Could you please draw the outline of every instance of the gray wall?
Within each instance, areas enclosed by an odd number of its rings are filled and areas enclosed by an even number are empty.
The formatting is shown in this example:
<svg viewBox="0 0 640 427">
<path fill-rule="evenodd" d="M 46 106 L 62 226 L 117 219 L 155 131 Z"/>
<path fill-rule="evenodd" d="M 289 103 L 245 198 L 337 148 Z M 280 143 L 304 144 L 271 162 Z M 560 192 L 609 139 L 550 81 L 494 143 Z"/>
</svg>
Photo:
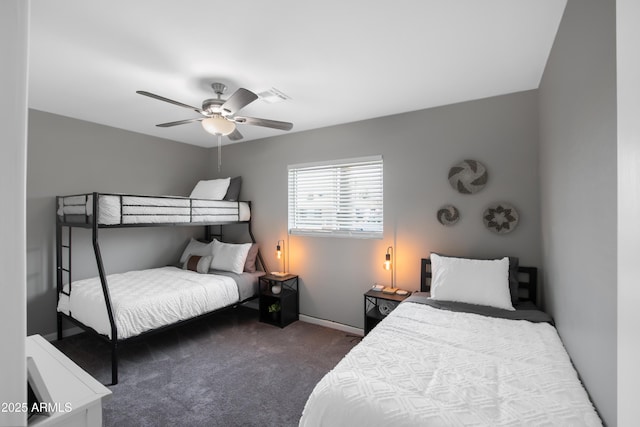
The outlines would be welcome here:
<svg viewBox="0 0 640 427">
<path fill-rule="evenodd" d="M 617 201 L 616 132 L 616 73 L 615 2 L 598 0 L 569 0 L 540 87 L 540 143 L 541 209 L 544 279 L 546 307 L 555 320 L 560 334 L 586 386 L 605 421 L 610 425 L 616 425 L 616 234 Z"/>
<path fill-rule="evenodd" d="M 22 0 L 0 1 L 0 50 L 3 62 L 0 68 L 0 165 L 0 198 L 3 207 L 0 211 L 0 234 L 2 241 L 0 248 L 0 270 L 2 274 L 0 281 L 0 334 L 3 348 L 0 352 L 0 403 L 23 402 L 27 393 L 26 352 L 25 340 L 26 330 L 26 281 L 25 277 L 26 265 L 25 224 L 26 162 L 27 88 L 29 3 Z M 17 426 L 26 425 L 26 412 L 1 410 L 0 415 L 0 426 Z"/>
<path fill-rule="evenodd" d="M 640 174 L 640 103 L 640 82 L 637 78 L 640 74 L 640 51 L 637 44 L 640 39 L 640 3 L 636 0 L 618 0 L 616 4 L 617 24 L 617 66 L 618 164 L 618 325 L 618 424 L 622 426 L 633 425 L 637 422 L 640 410 L 638 406 L 637 387 L 640 382 L 640 337 L 638 333 L 640 322 L 640 288 L 638 284 L 637 264 L 640 251 Z"/>
<path fill-rule="evenodd" d="M 253 201 L 254 229 L 272 270 L 279 270 L 274 253 L 277 239 L 287 239 L 286 249 L 289 256 L 289 270 L 300 275 L 302 284 L 300 297 L 301 314 L 363 328 L 363 294 L 374 282 L 389 283 L 389 274 L 382 269 L 386 247 L 393 244 L 396 255 L 396 282 L 398 287 L 414 290 L 419 287 L 419 259 L 434 251 L 460 255 L 486 256 L 517 255 L 525 265 L 540 266 L 538 187 L 538 119 L 537 91 L 519 93 L 298 133 L 223 147 L 222 176 L 242 175 L 244 181 L 241 198 Z M 384 237 L 381 241 L 338 238 L 287 236 L 287 164 L 365 156 L 382 153 L 384 160 Z M 447 178 L 449 167 L 466 158 L 482 161 L 489 171 L 489 182 L 486 188 L 474 195 L 460 195 L 449 184 Z M 520 226 L 509 235 L 496 235 L 484 228 L 481 212 L 493 201 L 506 201 L 516 205 L 521 215 Z M 458 207 L 462 217 L 457 225 L 446 229 L 436 221 L 436 210 L 449 202 Z"/>
<path fill-rule="evenodd" d="M 29 110 L 27 184 L 27 300 L 28 314 L 27 325 L 29 333 L 47 334 L 55 331 L 55 196 L 97 191 L 126 193 L 188 196 L 197 181 L 206 178 L 210 168 L 210 150 L 34 110 Z M 151 268 L 175 262 L 189 237 L 203 234 L 203 227 L 154 227 L 146 228 L 103 230 L 100 238 L 106 273 L 115 273 L 133 269 Z M 91 244 L 91 235 L 85 230 L 73 229 L 73 280 L 97 275 Z"/>
</svg>

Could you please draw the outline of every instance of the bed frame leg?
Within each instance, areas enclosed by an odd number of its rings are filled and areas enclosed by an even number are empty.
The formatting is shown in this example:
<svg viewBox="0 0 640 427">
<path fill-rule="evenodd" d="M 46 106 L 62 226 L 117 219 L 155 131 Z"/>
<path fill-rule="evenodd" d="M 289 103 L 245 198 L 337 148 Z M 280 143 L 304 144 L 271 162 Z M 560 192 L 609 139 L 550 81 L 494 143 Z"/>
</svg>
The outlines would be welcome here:
<svg viewBox="0 0 640 427">
<path fill-rule="evenodd" d="M 118 384 L 118 363 L 117 346 L 117 342 L 113 342 L 112 345 L 111 359 L 112 365 L 112 385 L 114 385 Z"/>
<path fill-rule="evenodd" d="M 57 316 L 57 340 L 62 340 L 63 336 L 62 327 L 62 316 L 58 311 Z"/>
</svg>

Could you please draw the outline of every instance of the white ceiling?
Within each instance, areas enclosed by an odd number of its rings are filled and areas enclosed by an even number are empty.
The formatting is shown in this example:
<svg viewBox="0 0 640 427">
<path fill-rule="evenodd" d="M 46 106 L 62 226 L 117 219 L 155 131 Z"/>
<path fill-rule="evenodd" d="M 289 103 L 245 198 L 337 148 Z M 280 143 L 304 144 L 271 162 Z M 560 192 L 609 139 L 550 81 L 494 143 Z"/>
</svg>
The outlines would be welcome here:
<svg viewBox="0 0 640 427">
<path fill-rule="evenodd" d="M 203 99 L 214 97 L 209 85 L 217 80 L 228 85 L 227 97 L 240 86 L 258 93 L 274 87 L 288 95 L 292 100 L 271 105 L 259 99 L 241 111 L 241 115 L 294 122 L 294 132 L 537 88 L 567 0 L 398 0 L 394 1 L 346 0 L 301 1 L 297 0 L 246 0 L 242 2 L 207 0 L 31 0 L 31 18 L 29 104 L 31 108 L 205 147 L 215 146 L 216 140 L 196 123 L 161 129 L 154 124 L 198 117 L 197 113 L 134 93 L 143 89 L 199 108 Z M 286 132 L 240 124 L 245 141 L 282 134 Z"/>
</svg>

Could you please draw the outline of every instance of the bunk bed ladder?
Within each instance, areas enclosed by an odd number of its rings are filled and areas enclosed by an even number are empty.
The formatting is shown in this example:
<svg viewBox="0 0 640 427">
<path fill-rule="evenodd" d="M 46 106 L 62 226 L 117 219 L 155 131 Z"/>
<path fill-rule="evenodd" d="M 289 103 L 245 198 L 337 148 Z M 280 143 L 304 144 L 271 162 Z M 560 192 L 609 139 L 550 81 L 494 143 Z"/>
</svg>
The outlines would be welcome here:
<svg viewBox="0 0 640 427">
<path fill-rule="evenodd" d="M 67 226 L 67 243 L 64 242 L 64 225 L 60 217 L 57 217 L 56 224 L 56 273 L 57 303 L 61 294 L 70 297 L 72 289 L 72 273 L 72 227 Z M 57 339 L 60 340 L 63 338 L 62 323 L 62 314 L 57 311 Z M 67 291 L 64 290 L 65 274 L 67 279 L 68 287 Z"/>
<path fill-rule="evenodd" d="M 61 294 L 70 295 L 71 287 L 71 227 L 68 228 L 68 242 L 65 246 L 63 242 L 63 226 L 59 217 L 57 217 L 56 226 L 56 274 L 57 302 L 58 302 Z M 63 338 L 62 327 L 62 314 L 57 311 L 57 339 L 60 340 Z M 69 291 L 64 293 L 64 274 L 67 274 L 69 286 Z M 67 250 L 67 267 L 64 266 L 64 250 Z"/>
</svg>

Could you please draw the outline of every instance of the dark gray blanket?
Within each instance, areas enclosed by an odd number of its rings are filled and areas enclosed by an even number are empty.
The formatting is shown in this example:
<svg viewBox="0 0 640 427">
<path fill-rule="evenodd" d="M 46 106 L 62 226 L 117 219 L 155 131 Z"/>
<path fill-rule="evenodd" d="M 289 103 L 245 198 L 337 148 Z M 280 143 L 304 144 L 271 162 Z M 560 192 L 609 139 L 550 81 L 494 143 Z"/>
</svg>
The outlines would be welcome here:
<svg viewBox="0 0 640 427">
<path fill-rule="evenodd" d="M 435 308 L 445 310 L 457 312 L 466 312 L 485 316 L 515 320 L 525 320 L 536 323 L 546 322 L 553 325 L 553 320 L 549 315 L 538 309 L 532 302 L 526 302 L 518 304 L 514 307 L 516 310 L 512 311 L 486 306 L 450 301 L 441 301 L 430 299 L 428 293 L 418 292 L 414 292 L 410 297 L 403 301 L 404 304 L 408 302 L 428 305 Z"/>
</svg>

